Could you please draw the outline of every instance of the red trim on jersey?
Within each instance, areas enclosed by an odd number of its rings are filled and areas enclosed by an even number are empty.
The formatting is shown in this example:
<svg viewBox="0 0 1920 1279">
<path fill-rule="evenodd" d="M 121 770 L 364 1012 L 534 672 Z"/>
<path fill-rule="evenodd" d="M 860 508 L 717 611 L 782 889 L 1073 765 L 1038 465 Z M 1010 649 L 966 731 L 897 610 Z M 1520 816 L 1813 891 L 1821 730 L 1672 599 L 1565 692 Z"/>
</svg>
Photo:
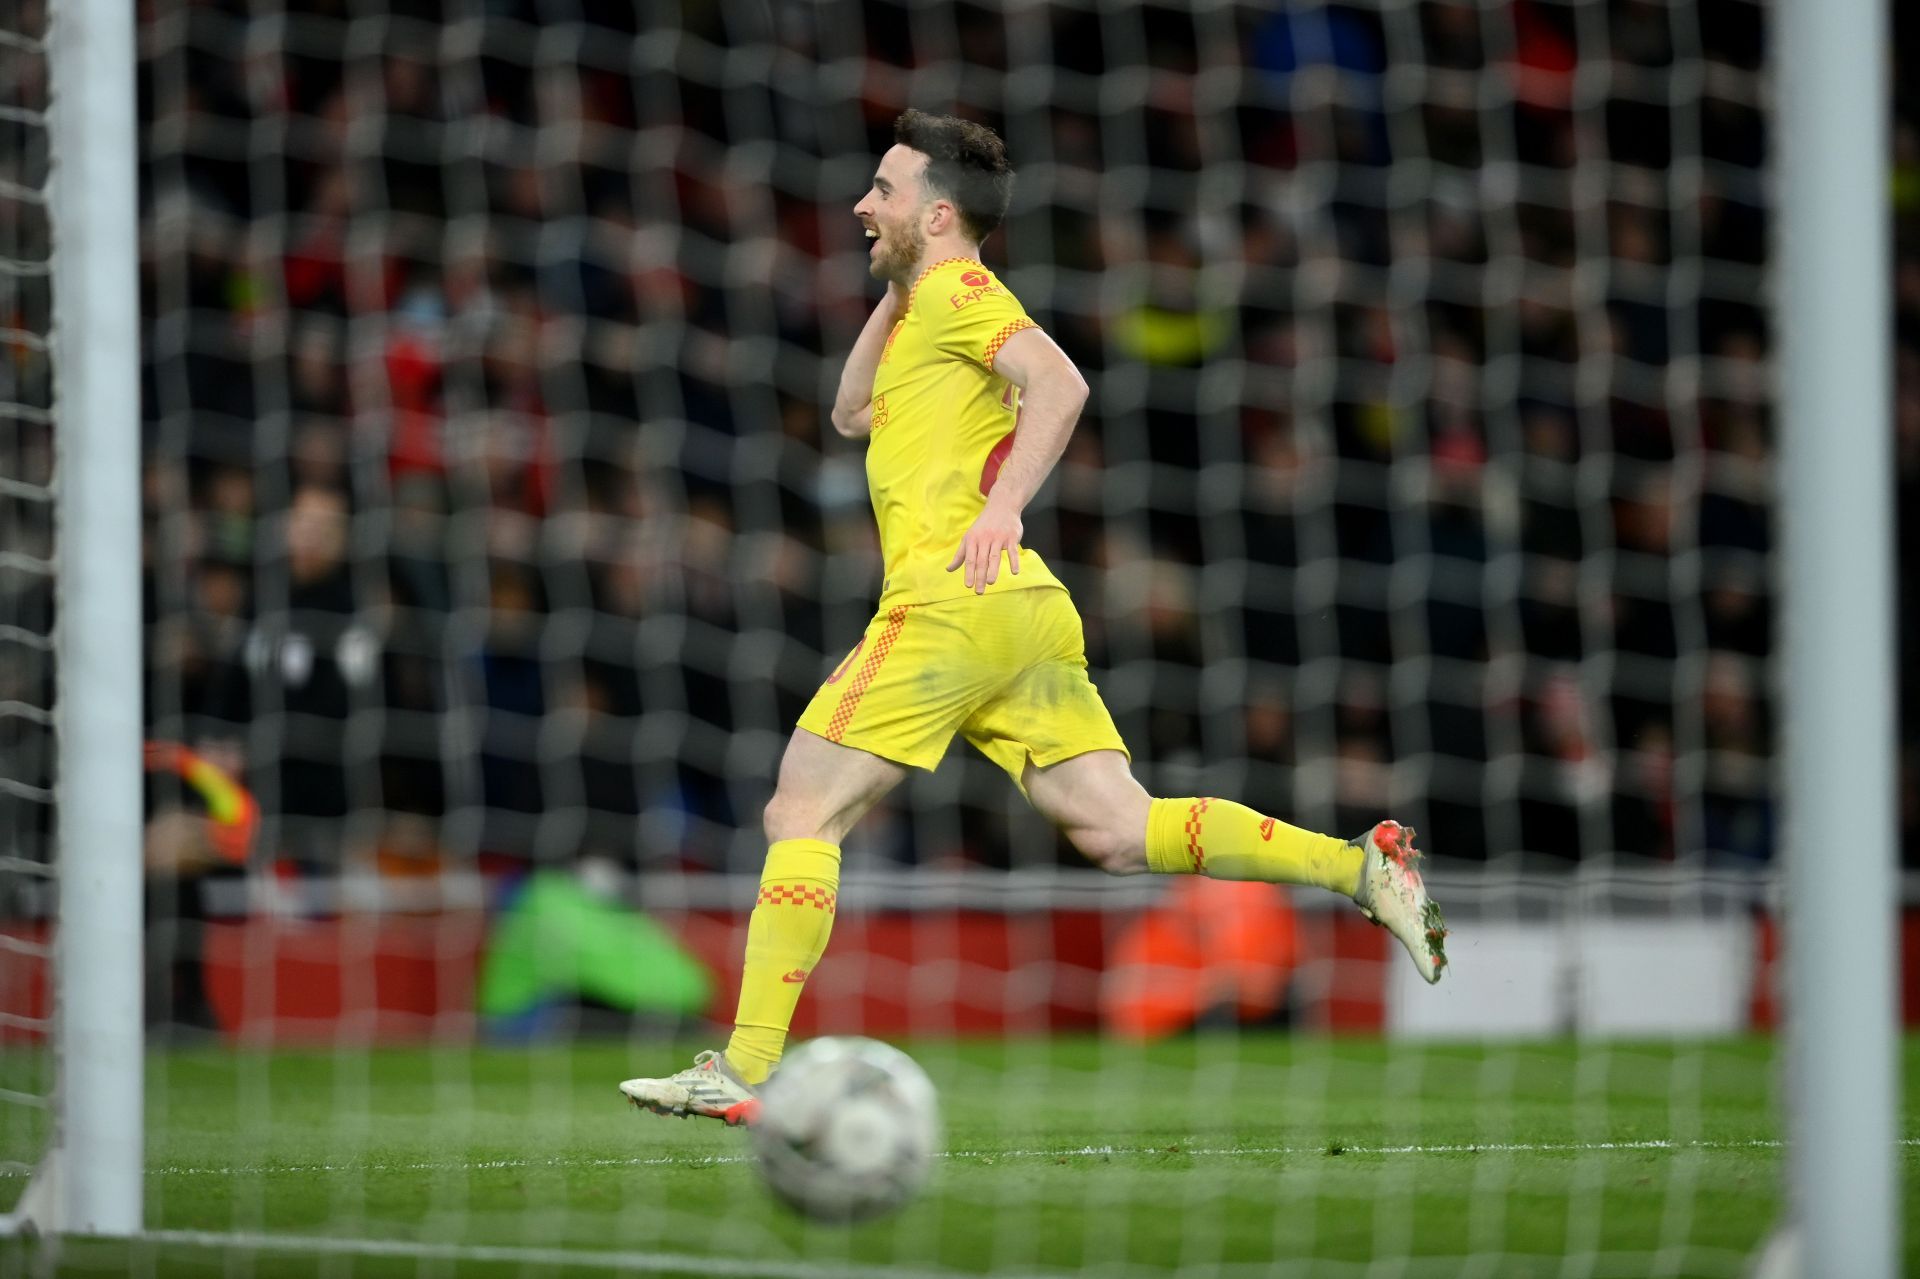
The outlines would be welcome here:
<svg viewBox="0 0 1920 1279">
<path fill-rule="evenodd" d="M 1017 426 L 993 446 L 986 458 L 979 483 L 979 490 L 983 496 L 990 494 L 1005 461 L 1012 450 L 1017 432 Z"/>
<path fill-rule="evenodd" d="M 931 264 L 921 272 L 910 289 L 907 305 L 910 312 L 921 283 L 933 272 L 945 266 L 956 264 L 982 265 L 976 259 L 964 257 L 955 257 L 941 260 Z"/>
<path fill-rule="evenodd" d="M 992 371 L 997 356 L 1007 341 L 1016 334 L 1027 329 L 1038 328 L 1037 324 L 1029 318 L 1022 318 L 1007 325 L 997 332 L 987 345 L 981 362 L 987 370 Z"/>
</svg>

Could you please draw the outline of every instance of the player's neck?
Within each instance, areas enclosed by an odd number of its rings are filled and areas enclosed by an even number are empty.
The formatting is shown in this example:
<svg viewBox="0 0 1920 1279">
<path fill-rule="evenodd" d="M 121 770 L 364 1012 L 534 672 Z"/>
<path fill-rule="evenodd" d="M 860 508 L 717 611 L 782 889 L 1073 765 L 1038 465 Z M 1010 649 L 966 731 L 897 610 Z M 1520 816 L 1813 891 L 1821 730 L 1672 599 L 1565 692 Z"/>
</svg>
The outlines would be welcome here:
<svg viewBox="0 0 1920 1279">
<path fill-rule="evenodd" d="M 979 260 L 979 245 L 954 236 L 947 236 L 936 239 L 929 239 L 922 254 L 913 266 L 910 279 L 905 282 L 910 287 L 916 284 L 928 269 L 942 262 L 958 259 Z"/>
</svg>

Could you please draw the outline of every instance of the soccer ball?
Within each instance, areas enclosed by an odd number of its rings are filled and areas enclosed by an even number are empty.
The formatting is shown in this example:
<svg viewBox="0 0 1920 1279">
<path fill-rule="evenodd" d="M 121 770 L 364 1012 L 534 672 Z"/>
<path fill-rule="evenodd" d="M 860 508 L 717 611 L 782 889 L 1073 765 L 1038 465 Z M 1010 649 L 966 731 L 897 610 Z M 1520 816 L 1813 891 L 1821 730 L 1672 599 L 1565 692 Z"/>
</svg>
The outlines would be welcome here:
<svg viewBox="0 0 1920 1279">
<path fill-rule="evenodd" d="M 760 1118 L 749 1130 L 759 1172 L 774 1196 L 808 1217 L 842 1223 L 867 1219 L 901 1207 L 924 1186 L 941 1136 L 937 1096 L 924 1071 L 904 1053 L 878 1041 L 856 1037 L 830 1037 L 810 1041 L 789 1054 L 762 1090 Z"/>
</svg>

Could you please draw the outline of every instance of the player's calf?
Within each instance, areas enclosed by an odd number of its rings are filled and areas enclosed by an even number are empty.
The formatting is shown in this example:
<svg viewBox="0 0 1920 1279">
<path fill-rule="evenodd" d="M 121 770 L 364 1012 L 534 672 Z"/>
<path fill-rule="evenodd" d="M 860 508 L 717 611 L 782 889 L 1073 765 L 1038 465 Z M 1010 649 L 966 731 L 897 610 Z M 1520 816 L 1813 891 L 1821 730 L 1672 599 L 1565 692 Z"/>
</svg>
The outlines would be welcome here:
<svg viewBox="0 0 1920 1279">
<path fill-rule="evenodd" d="M 1152 799 L 1129 772 L 1127 757 L 1119 751 L 1102 749 L 1087 752 L 1044 768 L 1027 765 L 1021 782 L 1034 806 L 1066 835 L 1077 851 L 1093 865 L 1112 875 L 1144 874 L 1149 868 L 1147 841 Z"/>
<path fill-rule="evenodd" d="M 1094 866 L 1110 875 L 1131 875 L 1143 873 L 1148 869 L 1143 838 L 1139 834 L 1104 826 L 1085 826 L 1067 829 L 1066 834 L 1077 851 Z"/>
</svg>

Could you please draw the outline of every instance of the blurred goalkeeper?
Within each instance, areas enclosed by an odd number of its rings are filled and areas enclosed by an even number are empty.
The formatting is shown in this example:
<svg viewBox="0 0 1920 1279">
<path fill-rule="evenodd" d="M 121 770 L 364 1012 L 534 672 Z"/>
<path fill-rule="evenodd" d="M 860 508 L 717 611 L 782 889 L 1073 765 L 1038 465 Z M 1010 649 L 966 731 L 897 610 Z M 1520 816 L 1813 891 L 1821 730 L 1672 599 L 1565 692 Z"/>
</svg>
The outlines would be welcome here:
<svg viewBox="0 0 1920 1279">
<path fill-rule="evenodd" d="M 750 926 L 734 1031 L 724 1052 L 705 1052 L 677 1075 L 621 1083 L 633 1104 L 656 1112 L 750 1122 L 758 1108 L 756 1090 L 777 1066 L 803 985 L 825 951 L 836 905 L 842 837 L 912 768 L 935 769 L 956 731 L 994 761 L 1089 860 L 1111 874 L 1159 873 L 1318 886 L 1346 896 L 1402 942 L 1429 983 L 1444 969 L 1444 921 L 1421 883 L 1411 830 L 1387 820 L 1351 841 L 1296 828 L 1227 799 L 1150 797 L 1129 772 L 1130 755 L 1088 674 L 1080 619 L 1069 594 L 1038 554 L 1022 546 L 1022 512 L 1062 453 L 1089 393 L 1080 372 L 979 258 L 979 246 L 1005 216 L 1015 178 L 999 136 L 980 124 L 910 110 L 901 115 L 868 192 L 853 209 L 870 239 L 870 272 L 888 287 L 848 355 L 831 416 L 841 436 L 868 439 L 867 470 L 886 570 L 877 611 L 864 636 L 814 695 L 789 743 L 763 823 L 770 845 Z"/>
</svg>

